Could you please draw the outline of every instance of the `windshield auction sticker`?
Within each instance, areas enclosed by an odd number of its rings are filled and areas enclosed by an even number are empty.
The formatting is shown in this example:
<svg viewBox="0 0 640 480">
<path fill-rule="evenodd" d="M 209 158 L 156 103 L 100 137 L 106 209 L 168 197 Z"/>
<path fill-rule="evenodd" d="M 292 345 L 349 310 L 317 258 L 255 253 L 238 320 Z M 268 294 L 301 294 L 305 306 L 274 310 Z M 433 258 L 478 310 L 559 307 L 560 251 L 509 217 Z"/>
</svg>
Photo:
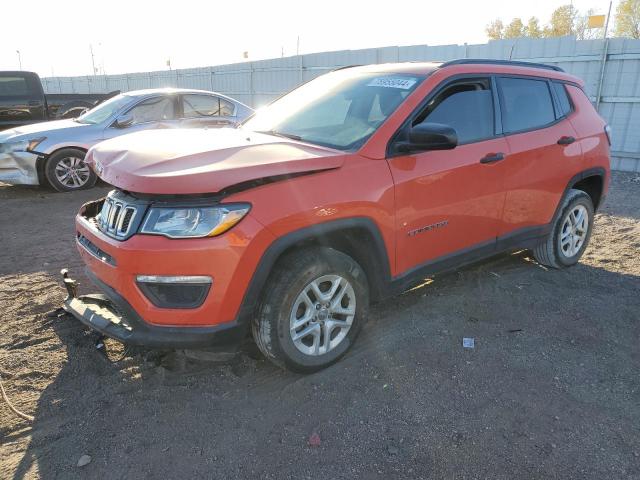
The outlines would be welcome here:
<svg viewBox="0 0 640 480">
<path fill-rule="evenodd" d="M 367 84 L 367 86 L 380 87 L 390 88 L 405 89 L 405 90 L 410 88 L 416 83 L 416 79 L 410 78 L 384 77 L 380 77 L 374 79 Z"/>
</svg>

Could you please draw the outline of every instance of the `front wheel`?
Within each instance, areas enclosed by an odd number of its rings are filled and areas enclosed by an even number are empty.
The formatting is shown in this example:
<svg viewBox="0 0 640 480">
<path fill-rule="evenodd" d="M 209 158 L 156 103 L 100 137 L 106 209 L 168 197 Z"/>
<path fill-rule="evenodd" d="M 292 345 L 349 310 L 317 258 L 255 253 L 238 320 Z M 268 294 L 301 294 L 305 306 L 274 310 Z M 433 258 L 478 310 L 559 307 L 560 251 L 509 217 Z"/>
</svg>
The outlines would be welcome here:
<svg viewBox="0 0 640 480">
<path fill-rule="evenodd" d="M 368 314 L 369 293 L 366 275 L 359 265 L 349 256 L 329 248 L 305 248 L 288 255 L 278 262 L 265 288 L 257 315 L 252 324 L 253 336 L 262 353 L 276 365 L 301 373 L 310 373 L 327 367 L 343 356 L 355 340 Z"/>
<path fill-rule="evenodd" d="M 594 208 L 590 196 L 583 191 L 571 189 L 563 200 L 559 213 L 552 226 L 552 231 L 547 239 L 533 250 L 534 258 L 543 265 L 554 268 L 560 268 L 570 266 L 577 263 L 586 249 L 592 232 L 594 213 Z"/>
<path fill-rule="evenodd" d="M 56 190 L 60 192 L 64 192 L 92 188 L 95 184 L 98 178 L 91 168 L 84 161 L 86 153 L 82 150 L 74 148 L 66 148 L 52 154 L 47 160 L 45 167 L 45 176 L 50 185 Z"/>
</svg>

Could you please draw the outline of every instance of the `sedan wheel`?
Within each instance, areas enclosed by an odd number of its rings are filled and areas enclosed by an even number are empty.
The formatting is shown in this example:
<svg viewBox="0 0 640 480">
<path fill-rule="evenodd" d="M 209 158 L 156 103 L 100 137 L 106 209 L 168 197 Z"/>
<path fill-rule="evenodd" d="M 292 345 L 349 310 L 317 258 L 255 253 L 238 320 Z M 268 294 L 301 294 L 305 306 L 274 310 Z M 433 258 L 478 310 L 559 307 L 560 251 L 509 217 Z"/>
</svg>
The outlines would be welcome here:
<svg viewBox="0 0 640 480">
<path fill-rule="evenodd" d="M 82 158 L 72 156 L 60 159 L 55 167 L 55 171 L 56 179 L 63 185 L 71 189 L 79 189 L 86 185 L 90 177 L 90 168 L 87 166 Z"/>
<path fill-rule="evenodd" d="M 74 148 L 65 148 L 54 153 L 46 160 L 45 169 L 46 178 L 49 184 L 56 190 L 60 192 L 72 191 L 90 188 L 96 183 L 97 177 L 91 168 L 84 161 L 86 151 Z"/>
</svg>

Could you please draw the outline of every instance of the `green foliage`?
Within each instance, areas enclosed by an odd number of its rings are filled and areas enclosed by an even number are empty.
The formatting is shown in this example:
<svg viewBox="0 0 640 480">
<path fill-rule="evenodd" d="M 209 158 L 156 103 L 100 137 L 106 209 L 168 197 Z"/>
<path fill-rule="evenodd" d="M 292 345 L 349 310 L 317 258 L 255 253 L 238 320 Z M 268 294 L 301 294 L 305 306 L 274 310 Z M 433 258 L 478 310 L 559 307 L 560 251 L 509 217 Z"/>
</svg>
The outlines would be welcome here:
<svg viewBox="0 0 640 480">
<path fill-rule="evenodd" d="M 485 30 L 489 39 L 494 40 L 502 39 L 504 35 L 504 26 L 501 20 L 497 19 L 488 24 Z"/>
<path fill-rule="evenodd" d="M 545 28 L 547 37 L 557 37 L 571 35 L 574 33 L 574 23 L 578 15 L 578 11 L 571 5 L 564 5 L 557 8 L 552 14 L 549 25 Z"/>
<path fill-rule="evenodd" d="M 538 17 L 531 17 L 525 26 L 520 18 L 515 18 L 505 27 L 500 19 L 493 20 L 485 29 L 490 40 L 524 37 L 533 38 L 547 38 L 574 35 L 579 39 L 601 38 L 603 34 L 603 28 L 588 28 L 588 17 L 596 12 L 592 9 L 588 10 L 585 14 L 581 14 L 573 5 L 567 4 L 559 7 L 554 10 L 548 23 L 541 27 Z M 621 0 L 618 10 L 618 18 L 622 18 L 620 11 L 624 11 L 625 24 L 623 28 L 626 36 L 631 36 L 635 38 L 640 38 L 640 0 Z"/>
<path fill-rule="evenodd" d="M 526 37 L 535 38 L 540 38 L 543 36 L 543 32 L 539 24 L 539 20 L 535 17 L 531 17 L 528 21 L 525 34 Z"/>
<path fill-rule="evenodd" d="M 619 37 L 628 37 L 636 39 L 640 39 L 640 0 L 621 0 L 617 7 L 615 21 L 615 35 Z"/>
<path fill-rule="evenodd" d="M 504 32 L 504 38 L 520 38 L 525 36 L 526 32 L 525 28 L 521 19 L 519 18 L 514 18 L 511 22 L 506 28 Z"/>
</svg>

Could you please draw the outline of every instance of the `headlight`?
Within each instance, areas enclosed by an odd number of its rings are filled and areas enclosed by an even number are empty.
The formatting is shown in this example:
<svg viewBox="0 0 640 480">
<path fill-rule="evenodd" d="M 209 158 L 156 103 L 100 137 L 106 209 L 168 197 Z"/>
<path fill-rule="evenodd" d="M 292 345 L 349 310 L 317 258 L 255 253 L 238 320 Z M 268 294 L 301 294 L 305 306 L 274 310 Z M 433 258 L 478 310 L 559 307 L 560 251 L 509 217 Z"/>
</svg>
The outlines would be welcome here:
<svg viewBox="0 0 640 480">
<path fill-rule="evenodd" d="M 186 208 L 174 207 L 151 207 L 141 229 L 141 233 L 161 235 L 171 238 L 189 238 L 212 237 L 226 232 L 240 221 L 250 210 L 250 204 L 230 204 L 213 207 L 190 207 Z"/>
<path fill-rule="evenodd" d="M 32 151 L 47 137 L 38 138 L 29 140 L 11 141 L 4 143 L 2 147 L 2 151 L 6 153 L 17 152 L 23 152 Z"/>
</svg>

